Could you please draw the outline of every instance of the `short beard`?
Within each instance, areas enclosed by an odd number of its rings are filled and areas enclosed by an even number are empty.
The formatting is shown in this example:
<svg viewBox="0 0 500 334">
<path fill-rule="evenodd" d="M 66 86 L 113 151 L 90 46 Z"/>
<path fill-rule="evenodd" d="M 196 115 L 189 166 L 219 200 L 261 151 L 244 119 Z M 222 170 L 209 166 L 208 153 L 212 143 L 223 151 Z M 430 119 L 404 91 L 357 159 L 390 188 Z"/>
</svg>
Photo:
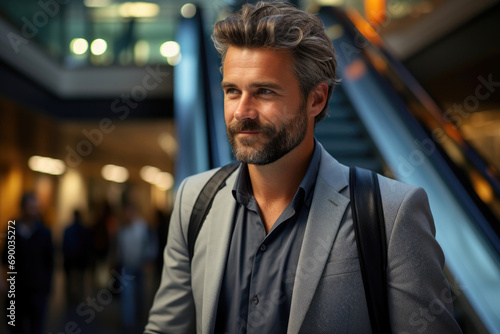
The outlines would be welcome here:
<svg viewBox="0 0 500 334">
<path fill-rule="evenodd" d="M 240 162 L 257 165 L 265 165 L 270 164 L 278 160 L 298 146 L 304 139 L 307 132 L 308 122 L 305 104 L 302 104 L 296 116 L 278 129 L 273 124 L 259 124 L 258 122 L 251 120 L 240 122 L 234 119 L 227 127 L 227 135 L 235 158 Z M 260 147 L 255 147 L 256 143 L 254 139 L 250 138 L 244 138 L 237 141 L 235 137 L 239 131 L 261 131 L 260 137 L 263 135 L 269 139 Z"/>
</svg>

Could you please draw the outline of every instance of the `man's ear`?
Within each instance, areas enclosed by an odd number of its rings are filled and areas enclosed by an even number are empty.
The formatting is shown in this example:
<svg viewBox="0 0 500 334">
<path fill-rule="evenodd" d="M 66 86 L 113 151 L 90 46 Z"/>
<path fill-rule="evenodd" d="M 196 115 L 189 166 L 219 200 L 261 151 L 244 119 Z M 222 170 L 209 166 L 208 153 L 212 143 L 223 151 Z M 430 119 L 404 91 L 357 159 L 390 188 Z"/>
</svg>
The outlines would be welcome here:
<svg viewBox="0 0 500 334">
<path fill-rule="evenodd" d="M 308 98 L 308 106 L 309 116 L 315 117 L 323 110 L 326 104 L 328 96 L 328 92 L 329 88 L 326 82 L 321 82 L 313 88 L 310 92 Z"/>
</svg>

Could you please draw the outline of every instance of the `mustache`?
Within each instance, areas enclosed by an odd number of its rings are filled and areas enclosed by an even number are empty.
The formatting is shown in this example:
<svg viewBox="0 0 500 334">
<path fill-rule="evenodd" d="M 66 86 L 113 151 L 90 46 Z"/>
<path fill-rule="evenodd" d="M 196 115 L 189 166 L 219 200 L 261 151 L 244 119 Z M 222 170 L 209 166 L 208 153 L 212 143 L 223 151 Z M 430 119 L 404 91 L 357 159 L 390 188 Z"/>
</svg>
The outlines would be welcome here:
<svg viewBox="0 0 500 334">
<path fill-rule="evenodd" d="M 233 120 L 227 127 L 227 131 L 233 134 L 244 131 L 257 131 L 262 132 L 268 134 L 272 134 L 276 132 L 276 128 L 271 125 L 264 125 L 259 123 L 259 122 L 252 120 L 247 120 L 243 122 L 237 121 L 238 120 Z"/>
</svg>

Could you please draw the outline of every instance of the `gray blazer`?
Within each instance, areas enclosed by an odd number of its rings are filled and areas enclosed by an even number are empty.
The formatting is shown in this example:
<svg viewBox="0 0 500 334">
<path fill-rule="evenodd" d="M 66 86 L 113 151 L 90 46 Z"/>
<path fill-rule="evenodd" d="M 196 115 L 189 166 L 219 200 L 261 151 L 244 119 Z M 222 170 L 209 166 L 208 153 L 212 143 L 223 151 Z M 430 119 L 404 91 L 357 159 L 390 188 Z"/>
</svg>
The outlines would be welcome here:
<svg viewBox="0 0 500 334">
<path fill-rule="evenodd" d="M 288 333 L 371 333 L 349 203 L 348 167 L 340 164 L 321 147 L 322 155 L 312 203 L 307 223 L 294 284 L 288 328 Z M 189 264 L 187 241 L 188 224 L 194 202 L 203 186 L 215 171 L 211 170 L 185 179 L 179 188 L 170 224 L 170 230 L 164 255 L 165 263 L 161 283 L 152 306 L 145 333 L 213 333 L 219 297 L 228 251 L 235 201 L 231 193 L 237 173 L 232 174 L 217 195 L 196 242 L 192 264 Z M 435 239 L 435 229 L 426 194 L 422 189 L 379 176 L 388 243 L 388 287 L 391 322 L 394 333 L 461 333 L 460 329 L 453 317 L 452 299 L 447 281 L 443 273 L 444 257 L 441 249 Z"/>
</svg>

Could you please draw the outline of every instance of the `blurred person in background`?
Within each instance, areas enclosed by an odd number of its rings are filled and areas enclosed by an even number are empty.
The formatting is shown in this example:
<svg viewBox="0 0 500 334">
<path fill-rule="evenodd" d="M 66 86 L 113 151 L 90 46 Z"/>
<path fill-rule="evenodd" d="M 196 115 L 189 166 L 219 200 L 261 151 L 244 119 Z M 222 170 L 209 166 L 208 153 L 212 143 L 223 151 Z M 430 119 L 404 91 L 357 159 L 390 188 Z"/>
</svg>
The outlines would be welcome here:
<svg viewBox="0 0 500 334">
<path fill-rule="evenodd" d="M 140 314 L 143 310 L 144 298 L 144 268 L 147 262 L 154 259 L 157 247 L 157 243 L 150 237 L 149 229 L 147 223 L 139 214 L 135 205 L 130 202 L 124 204 L 122 224 L 117 233 L 116 240 L 116 259 L 120 273 L 123 269 L 126 274 L 134 278 L 125 286 L 120 296 L 122 317 L 123 323 L 127 329 L 131 330 L 135 328 Z"/>
<path fill-rule="evenodd" d="M 64 267 L 66 282 L 66 298 L 69 303 L 79 303 L 84 300 L 85 290 L 85 278 L 91 261 L 92 249 L 92 235 L 90 229 L 83 224 L 80 211 L 75 210 L 73 214 L 73 223 L 65 229 L 63 237 L 63 248 Z"/>
<path fill-rule="evenodd" d="M 21 211 L 21 218 L 15 221 L 15 264 L 13 268 L 9 268 L 7 245 L 6 241 L 4 246 L 2 261 L 5 272 L 16 272 L 15 279 L 15 319 L 15 326 L 7 325 L 8 330 L 16 334 L 42 334 L 47 306 L 47 300 L 51 286 L 54 265 L 52 236 L 50 230 L 44 226 L 40 218 L 40 214 L 37 197 L 32 193 L 27 193 L 22 196 L 20 205 Z M 7 305 L 13 300 L 7 297 Z M 8 317 L 3 319 L 9 321 Z"/>
<path fill-rule="evenodd" d="M 112 207 L 106 200 L 100 206 L 97 218 L 91 228 L 92 239 L 91 270 L 92 281 L 96 286 L 93 288 L 98 288 L 105 287 L 109 279 L 108 275 L 110 250 L 111 246 L 111 234 L 117 229 L 118 221 L 114 214 Z"/>
</svg>

